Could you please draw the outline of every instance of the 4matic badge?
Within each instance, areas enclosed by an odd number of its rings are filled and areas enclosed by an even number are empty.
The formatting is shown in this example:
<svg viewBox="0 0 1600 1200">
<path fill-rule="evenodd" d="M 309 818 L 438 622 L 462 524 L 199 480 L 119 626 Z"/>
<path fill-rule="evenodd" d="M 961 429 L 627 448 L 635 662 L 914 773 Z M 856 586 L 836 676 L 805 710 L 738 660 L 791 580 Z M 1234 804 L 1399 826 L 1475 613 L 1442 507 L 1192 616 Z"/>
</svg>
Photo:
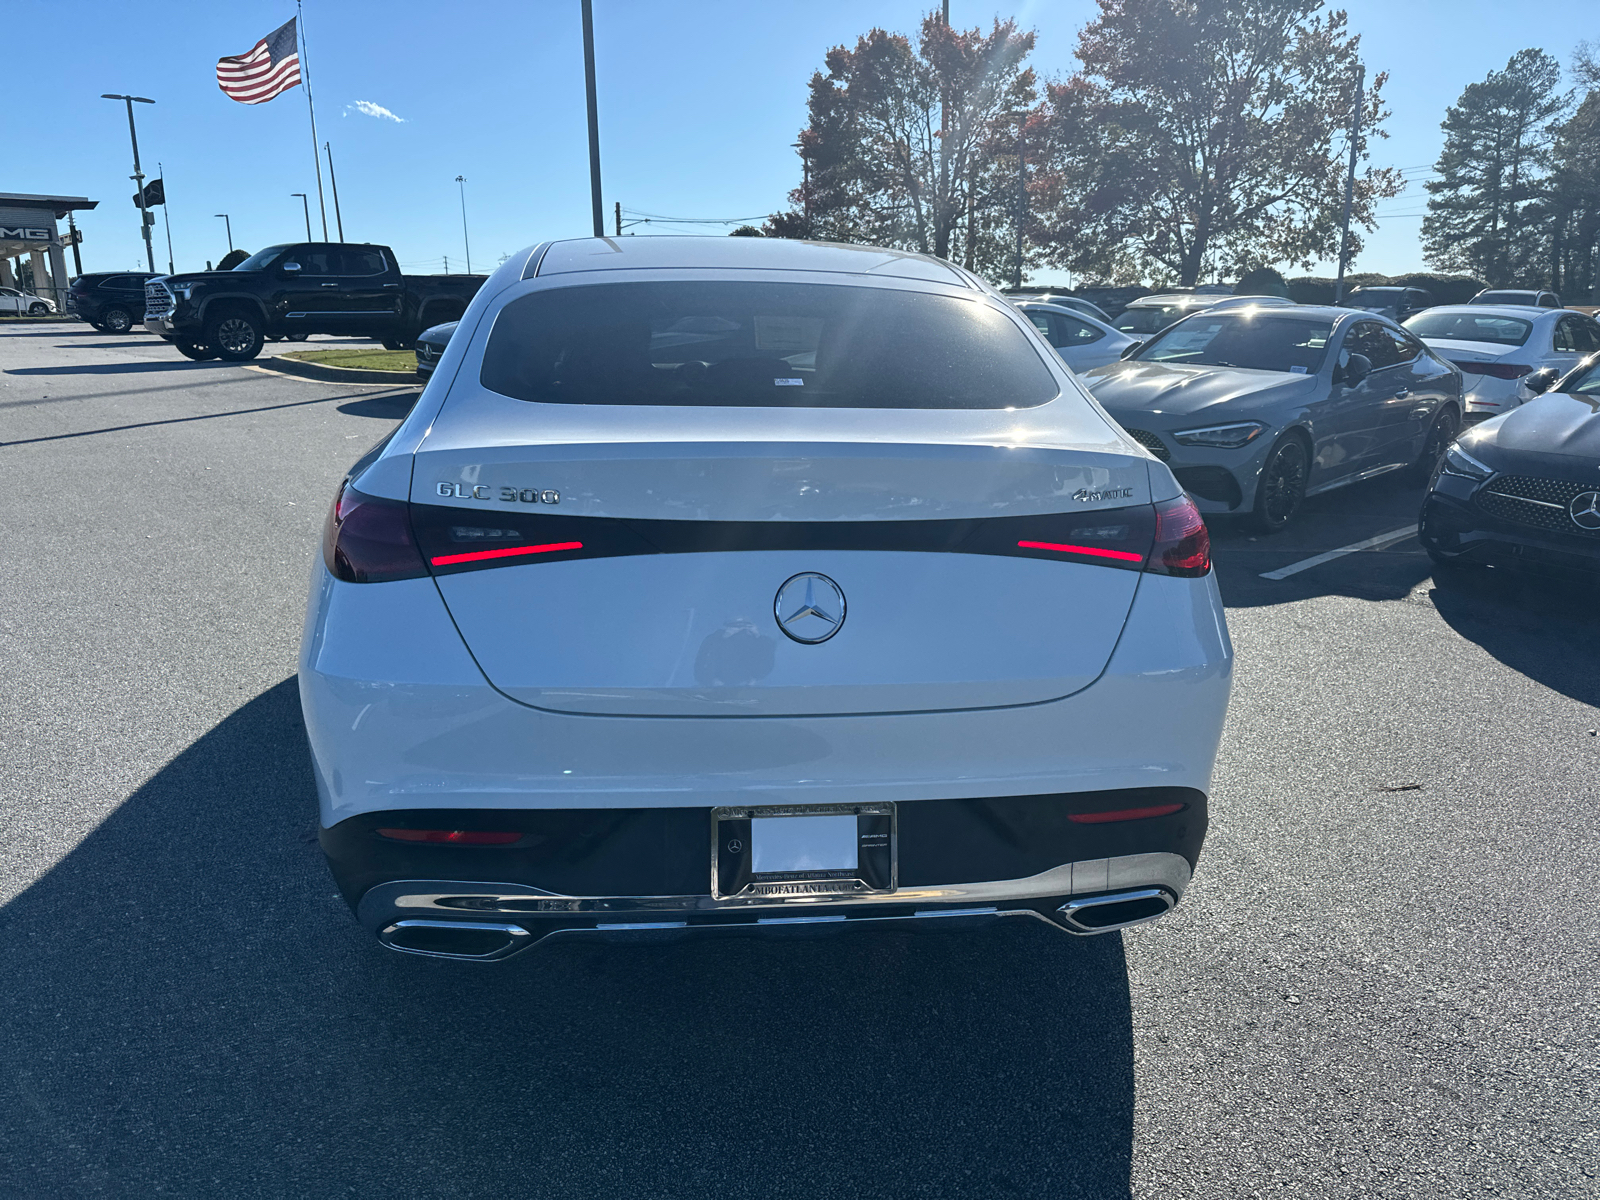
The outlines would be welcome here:
<svg viewBox="0 0 1600 1200">
<path fill-rule="evenodd" d="M 437 494 L 442 497 L 482 500 L 497 499 L 501 502 L 531 504 L 541 503 L 555 505 L 560 503 L 560 493 L 556 490 L 483 485 L 472 486 L 453 482 L 440 482 L 436 484 Z"/>
<path fill-rule="evenodd" d="M 1092 489 L 1082 488 L 1072 494 L 1074 500 L 1085 503 L 1110 499 L 1131 498 L 1134 494 L 1134 489 L 1130 487 L 1118 488 Z"/>
</svg>

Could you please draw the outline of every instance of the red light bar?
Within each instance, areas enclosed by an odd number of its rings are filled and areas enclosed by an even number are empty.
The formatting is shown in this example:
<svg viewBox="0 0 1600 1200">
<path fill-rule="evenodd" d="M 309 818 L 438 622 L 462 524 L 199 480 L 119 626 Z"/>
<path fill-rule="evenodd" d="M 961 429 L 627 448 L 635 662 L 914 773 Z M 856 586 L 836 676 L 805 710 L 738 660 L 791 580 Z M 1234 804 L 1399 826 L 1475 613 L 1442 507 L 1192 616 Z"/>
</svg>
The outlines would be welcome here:
<svg viewBox="0 0 1600 1200">
<path fill-rule="evenodd" d="M 1069 544 L 1062 544 L 1033 541 L 1018 541 L 1018 548 L 1036 549 L 1106 558 L 1122 561 L 1141 562 L 1144 555 L 1132 552 Z"/>
<path fill-rule="evenodd" d="M 1106 823 L 1166 816 L 1179 811 L 1185 807 L 1181 802 L 1147 807 L 1094 813 L 1069 814 L 1068 820 L 1075 823 Z"/>
<path fill-rule="evenodd" d="M 381 828 L 376 831 L 382 836 L 394 840 L 440 844 L 477 845 L 506 845 L 520 840 L 523 836 L 521 832 L 501 831 L 432 830 L 419 830 L 395 828 Z"/>
<path fill-rule="evenodd" d="M 574 541 L 518 547 L 492 549 L 435 557 L 430 560 L 432 565 L 439 566 L 516 556 L 582 549 L 583 543 Z"/>
</svg>

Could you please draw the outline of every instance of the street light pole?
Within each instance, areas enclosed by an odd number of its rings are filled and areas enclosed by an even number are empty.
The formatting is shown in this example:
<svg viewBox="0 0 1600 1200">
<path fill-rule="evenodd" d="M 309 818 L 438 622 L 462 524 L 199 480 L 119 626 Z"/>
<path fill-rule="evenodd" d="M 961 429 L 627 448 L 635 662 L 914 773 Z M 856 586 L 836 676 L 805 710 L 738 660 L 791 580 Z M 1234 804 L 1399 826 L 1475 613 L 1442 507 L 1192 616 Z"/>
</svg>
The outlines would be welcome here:
<svg viewBox="0 0 1600 1200">
<path fill-rule="evenodd" d="M 604 237 L 604 227 L 597 111 L 592 0 L 582 0 L 581 6 L 585 73 L 592 204 L 593 235 L 598 238 Z"/>
<path fill-rule="evenodd" d="M 1350 130 L 1350 150 L 1343 209 L 1342 228 L 1339 256 L 1333 303 L 1340 306 L 1343 298 L 1345 273 L 1347 268 L 1354 181 L 1357 164 L 1360 122 L 1364 93 L 1365 64 L 1358 64 Z"/>
<path fill-rule="evenodd" d="M 307 238 L 308 243 L 312 240 L 312 235 L 309 217 L 308 195 L 304 193 L 292 193 L 290 197 L 297 197 L 302 199 L 304 212 Z"/>
<path fill-rule="evenodd" d="M 234 248 L 231 237 L 231 221 L 228 214 L 220 213 L 213 216 L 224 219 L 227 232 L 227 236 L 230 254 Z"/>
<path fill-rule="evenodd" d="M 459 175 L 455 178 L 460 190 L 464 241 L 466 252 L 466 273 L 471 275 L 470 250 L 470 242 L 468 238 L 468 231 L 464 192 L 464 176 Z"/>
<path fill-rule="evenodd" d="M 336 179 L 331 151 L 331 143 L 325 142 L 324 147 L 328 159 L 330 183 L 335 205 L 336 215 L 336 223 L 340 242 L 344 242 L 344 236 L 342 228 L 342 217 L 339 202 Z"/>
<path fill-rule="evenodd" d="M 141 229 L 147 252 L 147 265 L 151 274 L 155 274 L 152 237 L 150 230 L 150 221 L 144 194 L 144 177 L 140 164 L 135 125 L 132 106 L 134 102 L 153 104 L 153 100 L 137 96 L 113 94 L 102 94 L 102 98 L 126 101 L 135 170 L 133 177 L 138 188 L 137 199 L 141 217 Z"/>
</svg>

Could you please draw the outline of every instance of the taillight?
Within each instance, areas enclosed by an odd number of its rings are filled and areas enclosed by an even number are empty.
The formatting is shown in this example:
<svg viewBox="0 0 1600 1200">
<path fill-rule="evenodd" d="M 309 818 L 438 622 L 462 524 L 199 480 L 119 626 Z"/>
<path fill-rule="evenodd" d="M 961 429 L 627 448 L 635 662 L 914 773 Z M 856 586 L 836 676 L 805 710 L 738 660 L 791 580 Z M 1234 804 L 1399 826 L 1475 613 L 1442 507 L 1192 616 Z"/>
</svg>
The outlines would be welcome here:
<svg viewBox="0 0 1600 1200">
<path fill-rule="evenodd" d="M 1186 494 L 1175 499 L 1156 505 L 1156 534 L 1145 569 L 1149 572 L 1184 577 L 1205 576 L 1211 568 L 1209 535 L 1198 509 Z"/>
<path fill-rule="evenodd" d="M 1464 372 L 1488 376 L 1496 379 L 1511 380 L 1519 378 L 1531 372 L 1534 368 L 1529 364 L 1510 363 L 1501 361 L 1485 362 L 1464 362 L 1456 361 L 1455 365 Z"/>
<path fill-rule="evenodd" d="M 512 831 L 441 830 L 421 830 L 398 828 L 380 828 L 375 831 L 384 838 L 400 841 L 433 844 L 474 845 L 507 845 L 522 839 L 523 833 Z"/>
<path fill-rule="evenodd" d="M 406 503 L 366 495 L 346 485 L 342 487 L 330 511 L 324 531 L 323 555 L 327 570 L 337 578 L 348 582 L 365 583 L 425 577 L 427 569 L 413 537 Z"/>
</svg>

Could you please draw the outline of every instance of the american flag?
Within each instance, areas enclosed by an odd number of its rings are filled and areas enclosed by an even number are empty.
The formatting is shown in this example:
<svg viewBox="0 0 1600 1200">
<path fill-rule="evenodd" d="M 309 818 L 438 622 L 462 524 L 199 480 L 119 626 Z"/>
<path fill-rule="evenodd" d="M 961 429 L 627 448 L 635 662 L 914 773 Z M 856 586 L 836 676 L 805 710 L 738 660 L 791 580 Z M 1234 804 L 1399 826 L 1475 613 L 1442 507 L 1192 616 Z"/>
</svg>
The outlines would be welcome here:
<svg viewBox="0 0 1600 1200">
<path fill-rule="evenodd" d="M 247 54 L 221 58 L 217 64 L 217 79 L 219 87 L 229 97 L 242 103 L 256 104 L 271 100 L 286 90 L 301 83 L 301 78 L 295 17 L 261 40 Z"/>
</svg>

